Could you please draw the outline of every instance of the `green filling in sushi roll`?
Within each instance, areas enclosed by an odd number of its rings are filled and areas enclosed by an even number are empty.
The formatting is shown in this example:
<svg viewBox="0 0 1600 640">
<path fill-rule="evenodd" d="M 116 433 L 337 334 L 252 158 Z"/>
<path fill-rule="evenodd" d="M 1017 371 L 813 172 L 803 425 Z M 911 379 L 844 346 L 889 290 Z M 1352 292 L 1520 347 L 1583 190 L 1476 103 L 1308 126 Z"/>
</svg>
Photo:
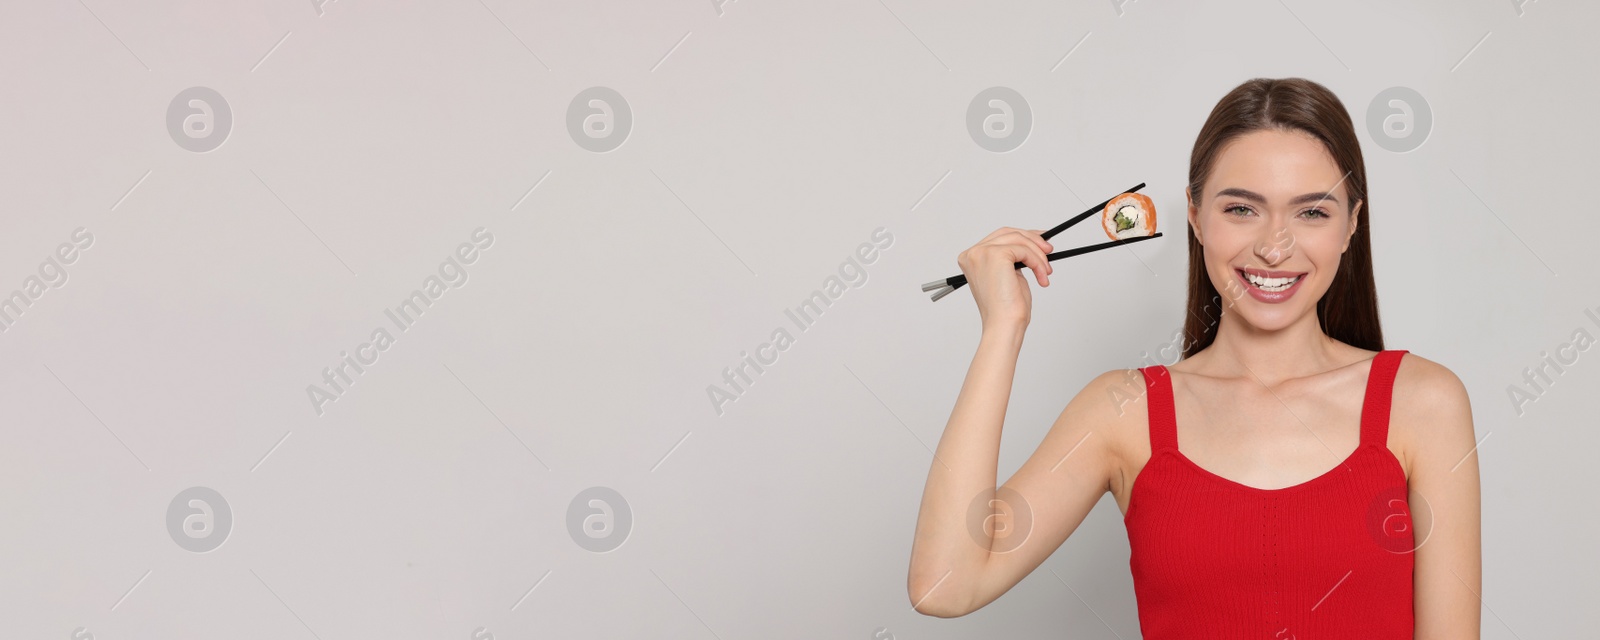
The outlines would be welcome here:
<svg viewBox="0 0 1600 640">
<path fill-rule="evenodd" d="M 1130 205 L 1119 208 L 1113 219 L 1117 231 L 1120 232 L 1132 229 L 1135 225 L 1135 221 L 1124 213 L 1126 211 L 1130 209 L 1137 211 L 1137 208 Z"/>
</svg>

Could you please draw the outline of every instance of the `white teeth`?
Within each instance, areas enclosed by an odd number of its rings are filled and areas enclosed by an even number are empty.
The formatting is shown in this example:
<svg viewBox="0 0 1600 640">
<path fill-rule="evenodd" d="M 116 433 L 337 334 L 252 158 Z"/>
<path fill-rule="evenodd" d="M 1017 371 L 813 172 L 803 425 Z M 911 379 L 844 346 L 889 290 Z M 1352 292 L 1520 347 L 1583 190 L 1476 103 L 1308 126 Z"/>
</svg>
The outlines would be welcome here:
<svg viewBox="0 0 1600 640">
<path fill-rule="evenodd" d="M 1248 272 L 1244 272 L 1245 278 L 1252 284 L 1265 291 L 1276 292 L 1285 290 L 1303 276 L 1297 276 L 1293 278 L 1267 278 L 1257 276 Z"/>
</svg>

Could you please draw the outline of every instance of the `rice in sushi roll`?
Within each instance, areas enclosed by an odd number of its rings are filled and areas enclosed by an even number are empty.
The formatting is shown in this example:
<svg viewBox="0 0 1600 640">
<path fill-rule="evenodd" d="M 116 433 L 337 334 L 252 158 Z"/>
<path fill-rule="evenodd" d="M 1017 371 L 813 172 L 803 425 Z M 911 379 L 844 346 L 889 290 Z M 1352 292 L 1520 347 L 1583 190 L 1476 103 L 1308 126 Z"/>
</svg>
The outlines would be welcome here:
<svg viewBox="0 0 1600 640">
<path fill-rule="evenodd" d="M 1156 231 L 1156 212 L 1152 199 L 1140 193 L 1124 193 L 1110 200 L 1102 212 L 1102 222 L 1104 230 L 1114 240 L 1153 235 Z"/>
</svg>

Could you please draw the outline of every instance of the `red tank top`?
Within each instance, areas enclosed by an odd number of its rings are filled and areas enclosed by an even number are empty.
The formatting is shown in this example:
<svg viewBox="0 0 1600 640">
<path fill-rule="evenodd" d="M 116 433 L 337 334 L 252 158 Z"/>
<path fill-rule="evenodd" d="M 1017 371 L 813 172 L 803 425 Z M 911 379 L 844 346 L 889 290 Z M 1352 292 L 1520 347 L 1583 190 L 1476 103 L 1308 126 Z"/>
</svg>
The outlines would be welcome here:
<svg viewBox="0 0 1600 640">
<path fill-rule="evenodd" d="M 1147 387 L 1151 457 L 1134 481 L 1125 521 L 1131 549 L 1130 562 L 1142 635 L 1147 640 L 1248 638 L 1254 640 L 1392 639 L 1413 638 L 1413 536 L 1404 470 L 1387 446 L 1391 393 L 1396 370 L 1406 350 L 1384 350 L 1373 359 L 1365 388 L 1358 446 L 1341 464 L 1311 480 L 1281 489 L 1260 489 L 1229 480 L 1203 469 L 1179 451 L 1170 374 L 1162 364 L 1141 368 Z"/>
</svg>

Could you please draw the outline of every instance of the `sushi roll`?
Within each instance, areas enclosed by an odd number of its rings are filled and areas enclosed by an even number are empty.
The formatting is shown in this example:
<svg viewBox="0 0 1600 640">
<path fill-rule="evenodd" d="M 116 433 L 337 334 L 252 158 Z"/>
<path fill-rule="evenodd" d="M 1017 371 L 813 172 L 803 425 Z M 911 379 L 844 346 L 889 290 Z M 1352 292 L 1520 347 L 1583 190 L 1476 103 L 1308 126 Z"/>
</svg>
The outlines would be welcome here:
<svg viewBox="0 0 1600 640">
<path fill-rule="evenodd" d="M 1102 212 L 1102 225 L 1108 236 L 1115 240 L 1154 235 L 1156 231 L 1156 212 L 1152 199 L 1140 193 L 1124 193 L 1110 200 Z"/>
</svg>

